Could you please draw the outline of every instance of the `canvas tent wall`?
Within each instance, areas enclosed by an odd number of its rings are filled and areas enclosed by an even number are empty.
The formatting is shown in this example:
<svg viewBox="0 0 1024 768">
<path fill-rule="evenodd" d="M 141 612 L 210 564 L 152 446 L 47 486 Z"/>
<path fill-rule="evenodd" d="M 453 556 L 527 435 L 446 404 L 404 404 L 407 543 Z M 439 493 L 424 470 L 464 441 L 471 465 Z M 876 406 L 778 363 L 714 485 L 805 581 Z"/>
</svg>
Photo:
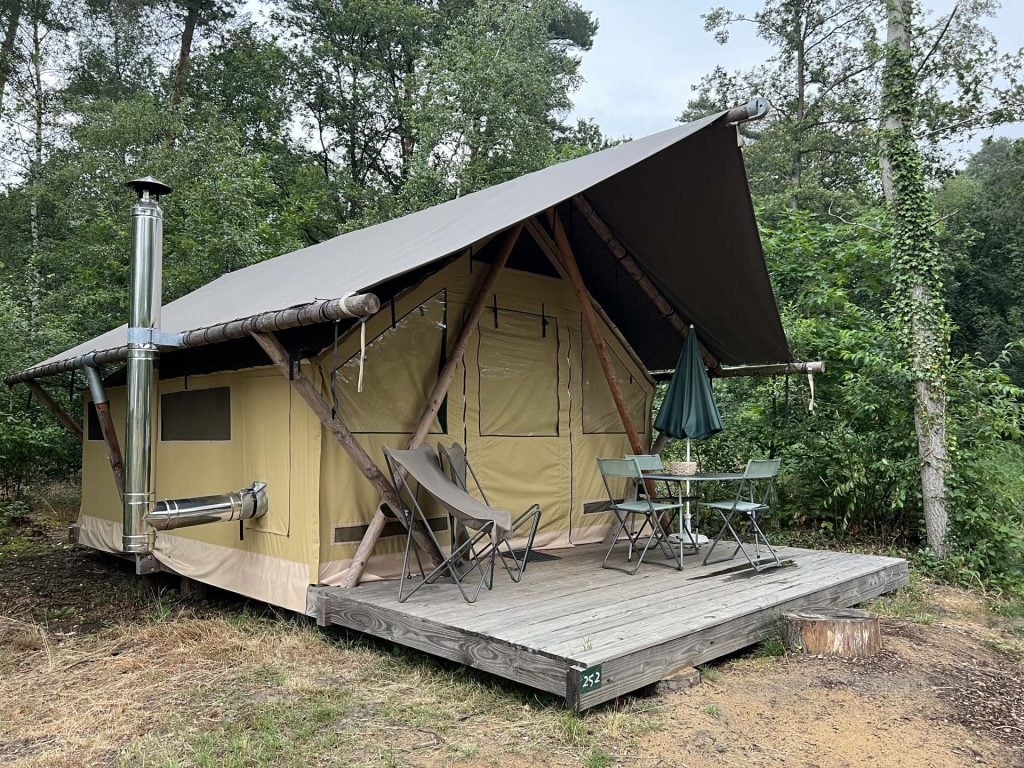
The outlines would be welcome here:
<svg viewBox="0 0 1024 768">
<path fill-rule="evenodd" d="M 210 525 L 165 532 L 157 535 L 156 556 L 179 573 L 275 604 L 303 611 L 307 585 L 339 581 L 379 500 L 336 442 L 321 435 L 321 426 L 275 370 L 263 367 L 163 380 L 156 460 L 157 492 L 160 498 L 186 497 L 245 484 L 252 477 L 266 478 L 271 505 L 267 516 L 238 525 Z M 629 447 L 581 322 L 576 299 L 563 279 L 509 268 L 499 278 L 493 307 L 479 323 L 446 404 L 431 431 L 430 441 L 457 441 L 466 446 L 494 505 L 519 511 L 538 501 L 545 509 L 537 546 L 560 546 L 599 540 L 607 529 L 607 516 L 583 516 L 583 503 L 600 498 L 600 480 L 592 470 L 596 456 L 625 453 Z M 406 445 L 445 348 L 459 328 L 476 281 L 488 265 L 466 254 L 398 299 L 369 322 L 363 393 L 358 392 L 359 333 L 349 333 L 303 366 L 329 399 L 331 371 L 335 368 L 338 409 L 371 457 L 383 466 L 381 447 Z M 102 443 L 94 429 L 84 444 L 80 542 L 115 553 L 120 546 L 120 506 Z M 610 326 L 605 330 L 631 399 L 635 417 L 647 438 L 653 384 Z M 367 579 L 397 575 L 405 533 L 393 523 L 366 569 Z M 117 413 L 123 411 L 123 388 L 107 388 Z M 215 424 L 226 404 L 229 429 L 217 432 Z M 184 412 L 173 400 L 191 396 Z"/>
<path fill-rule="evenodd" d="M 279 334 L 289 356 L 326 396 L 336 363 L 339 412 L 364 430 L 357 438 L 378 462 L 382 442 L 405 435 L 411 413 L 418 413 L 448 333 L 455 332 L 472 291 L 507 228 L 524 221 L 528 226 L 493 294 L 494 310 L 481 319 L 435 432 L 464 443 L 495 501 L 514 508 L 538 501 L 545 505 L 542 545 L 588 540 L 602 532 L 582 514 L 584 501 L 599 497 L 593 457 L 624 452 L 619 420 L 581 328 L 578 303 L 553 262 L 553 218 L 562 221 L 586 288 L 603 317 L 601 330 L 645 440 L 652 384 L 645 371 L 670 366 L 679 353 L 685 321 L 698 327 L 709 364 L 789 362 L 790 356 L 766 273 L 734 127 L 721 114 L 561 164 L 384 224 L 351 233 L 223 276 L 163 308 L 163 329 L 173 333 L 222 324 L 255 314 L 372 290 L 384 300 L 384 309 L 369 321 L 368 388 L 360 395 L 351 394 L 355 323 L 308 325 Z M 207 395 L 230 410 L 228 440 L 164 439 L 157 448 L 157 497 L 217 492 L 239 487 L 267 473 L 272 508 L 266 519 L 238 526 L 218 525 L 159 535 L 154 555 L 178 572 L 299 610 L 303 585 L 337 577 L 351 555 L 350 539 L 376 507 L 377 496 L 340 456 L 332 438 L 283 377 L 266 368 L 267 354 L 250 338 L 215 344 L 164 350 L 160 372 L 164 413 L 189 414 L 182 392 L 228 388 L 229 396 Z M 83 542 L 116 551 L 116 493 L 99 444 L 86 440 Z M 80 368 L 85 354 L 98 353 L 105 362 L 123 359 L 127 334 L 122 326 L 6 379 L 10 385 Z M 124 419 L 116 372 L 107 372 L 115 420 Z M 387 574 L 393 543 L 382 541 L 372 571 Z M 592 207 L 602 222 L 603 233 L 584 212 Z M 536 498 L 531 486 L 551 497 Z"/>
</svg>

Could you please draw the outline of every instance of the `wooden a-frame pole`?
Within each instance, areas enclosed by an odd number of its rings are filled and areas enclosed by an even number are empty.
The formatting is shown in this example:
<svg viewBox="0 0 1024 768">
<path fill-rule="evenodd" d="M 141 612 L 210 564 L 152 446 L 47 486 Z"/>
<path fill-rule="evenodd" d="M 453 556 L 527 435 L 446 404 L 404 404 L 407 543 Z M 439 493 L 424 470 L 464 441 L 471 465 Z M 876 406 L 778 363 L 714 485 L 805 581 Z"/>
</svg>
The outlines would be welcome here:
<svg viewBox="0 0 1024 768">
<path fill-rule="evenodd" d="M 424 441 L 453 380 L 456 371 L 464 356 L 468 343 L 500 274 L 507 262 L 523 228 L 521 221 L 510 228 L 499 252 L 478 288 L 468 313 L 446 361 L 439 374 L 408 445 L 410 449 L 418 448 Z M 387 517 L 378 509 L 364 534 L 351 563 L 339 585 L 350 589 L 358 584 L 366 564 L 383 530 Z"/>
<path fill-rule="evenodd" d="M 580 214 L 624 269 L 634 280 L 661 313 L 663 317 L 684 339 L 689 332 L 689 325 L 676 311 L 658 289 L 646 276 L 639 265 L 584 196 L 580 194 L 573 197 L 572 202 Z M 717 375 L 721 364 L 701 343 L 700 352 L 705 366 Z"/>
<path fill-rule="evenodd" d="M 591 298 L 585 286 L 567 235 L 557 212 L 552 209 L 552 224 L 555 242 L 558 248 L 563 266 L 576 295 L 584 321 L 589 333 L 632 450 L 636 454 L 646 454 L 646 448 L 641 441 L 614 369 L 608 348 L 600 329 L 600 324 L 593 307 Z"/>
<path fill-rule="evenodd" d="M 331 406 L 301 370 L 292 370 L 292 365 L 287 351 L 273 333 L 254 333 L 250 334 L 263 349 L 275 366 L 285 377 L 290 379 L 291 385 L 317 416 L 321 422 L 333 435 L 359 470 L 377 491 L 384 503 L 397 512 L 403 507 L 395 488 L 368 455 L 342 420 L 332 413 Z M 443 560 L 431 536 L 417 527 L 413 532 L 418 544 L 429 557 L 438 564 Z"/>
<path fill-rule="evenodd" d="M 80 443 L 83 439 L 83 432 L 82 427 L 77 424 L 49 394 L 40 384 L 34 380 L 29 380 L 25 382 L 34 397 L 42 403 L 68 430 Z"/>
<path fill-rule="evenodd" d="M 108 402 L 94 403 L 95 409 L 102 436 L 107 450 L 109 460 L 119 495 L 124 496 L 125 470 L 123 458 Z"/>
</svg>

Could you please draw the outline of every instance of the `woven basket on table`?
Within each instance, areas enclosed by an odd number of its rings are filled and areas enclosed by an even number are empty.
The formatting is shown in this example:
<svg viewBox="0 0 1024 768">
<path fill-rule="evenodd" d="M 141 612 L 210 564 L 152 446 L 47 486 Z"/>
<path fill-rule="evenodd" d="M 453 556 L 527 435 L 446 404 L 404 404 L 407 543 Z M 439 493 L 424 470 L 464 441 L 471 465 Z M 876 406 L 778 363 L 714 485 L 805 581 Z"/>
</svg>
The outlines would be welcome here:
<svg viewBox="0 0 1024 768">
<path fill-rule="evenodd" d="M 665 463 L 665 468 L 670 474 L 683 476 L 696 474 L 697 470 L 697 462 L 693 461 L 670 461 Z"/>
</svg>

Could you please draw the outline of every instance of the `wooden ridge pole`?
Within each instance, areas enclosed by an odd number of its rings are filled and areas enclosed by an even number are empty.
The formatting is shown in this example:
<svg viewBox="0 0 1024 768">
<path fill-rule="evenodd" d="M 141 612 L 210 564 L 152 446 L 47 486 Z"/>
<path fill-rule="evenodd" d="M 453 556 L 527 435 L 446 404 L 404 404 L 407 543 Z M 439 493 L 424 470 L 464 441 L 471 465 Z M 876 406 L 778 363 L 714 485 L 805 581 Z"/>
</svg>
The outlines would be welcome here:
<svg viewBox="0 0 1024 768">
<path fill-rule="evenodd" d="M 360 471 L 364 475 L 387 505 L 398 513 L 403 507 L 395 488 L 368 455 L 342 420 L 332 414 L 331 406 L 301 370 L 292 371 L 288 353 L 273 333 L 254 333 L 250 335 L 261 346 L 275 366 L 285 377 L 290 379 L 291 385 L 317 416 L 321 422 L 333 435 Z M 413 534 L 417 542 L 435 564 L 439 564 L 443 559 L 432 538 L 425 532 L 416 527 Z"/>
<path fill-rule="evenodd" d="M 408 445 L 410 449 L 418 448 L 424 441 L 453 380 L 457 367 L 461 363 L 470 338 L 477 325 L 488 298 L 509 258 L 523 228 L 521 221 L 510 229 L 500 251 L 477 290 L 468 314 L 453 345 L 451 352 L 439 374 Z M 379 507 L 361 540 L 351 564 L 339 583 L 342 588 L 351 588 L 358 584 L 366 564 L 384 528 L 386 517 Z"/>
<path fill-rule="evenodd" d="M 588 292 L 585 286 L 569 241 L 557 211 L 553 211 L 553 227 L 555 239 L 569 280 L 575 292 L 585 324 L 590 335 L 616 407 L 626 432 L 631 448 L 636 455 L 646 453 L 646 448 L 641 441 L 628 409 L 627 404 L 612 363 L 610 355 Z"/>
<path fill-rule="evenodd" d="M 83 432 L 82 427 L 77 424 L 49 394 L 43 387 L 33 380 L 29 380 L 25 382 L 34 397 L 42 403 L 68 430 L 81 443 L 83 439 Z"/>
<path fill-rule="evenodd" d="M 614 234 L 589 202 L 583 194 L 572 197 L 572 203 L 628 274 L 633 278 L 644 293 L 649 297 L 664 319 L 685 338 L 689 331 L 689 325 L 676 311 L 653 283 L 645 275 L 639 265 Z M 700 350 L 705 366 L 717 376 L 721 364 L 701 343 Z"/>
</svg>

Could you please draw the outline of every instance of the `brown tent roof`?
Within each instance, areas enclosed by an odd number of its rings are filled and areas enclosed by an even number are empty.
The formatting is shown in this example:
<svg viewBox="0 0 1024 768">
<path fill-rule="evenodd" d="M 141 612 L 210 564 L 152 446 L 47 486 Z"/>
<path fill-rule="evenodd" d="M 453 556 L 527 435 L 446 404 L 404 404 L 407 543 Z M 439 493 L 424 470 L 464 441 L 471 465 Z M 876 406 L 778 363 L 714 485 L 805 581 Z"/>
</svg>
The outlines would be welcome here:
<svg viewBox="0 0 1024 768">
<path fill-rule="evenodd" d="M 724 124 L 722 113 L 522 176 L 516 179 L 388 222 L 363 229 L 227 274 L 163 307 L 162 330 L 174 333 L 215 325 L 266 312 L 366 291 L 406 273 L 445 259 L 516 223 L 560 204 L 586 284 L 650 369 L 673 367 L 683 340 L 632 282 L 618 273 L 621 268 L 568 200 L 582 193 L 680 315 L 696 327 L 705 346 L 724 364 L 787 362 L 791 357 L 767 274 L 734 126 Z M 68 360 L 84 354 L 118 348 L 126 344 L 125 325 L 54 356 L 42 364 Z"/>
</svg>

